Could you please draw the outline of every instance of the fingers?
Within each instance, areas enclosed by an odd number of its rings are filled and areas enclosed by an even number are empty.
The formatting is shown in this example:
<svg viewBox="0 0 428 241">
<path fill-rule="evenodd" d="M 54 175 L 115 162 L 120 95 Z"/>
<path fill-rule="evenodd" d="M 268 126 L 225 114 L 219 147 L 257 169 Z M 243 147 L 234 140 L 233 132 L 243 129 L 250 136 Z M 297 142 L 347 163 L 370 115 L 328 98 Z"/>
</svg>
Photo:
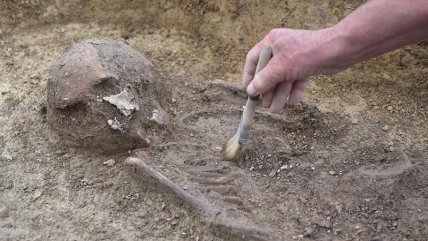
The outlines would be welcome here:
<svg viewBox="0 0 428 241">
<path fill-rule="evenodd" d="M 251 49 L 248 53 L 246 59 L 243 76 L 243 86 L 245 90 L 247 87 L 253 79 L 255 74 L 257 64 L 262 48 L 260 43 L 259 43 Z"/>
<path fill-rule="evenodd" d="M 271 89 L 262 95 L 262 106 L 266 108 L 269 108 L 271 105 L 273 96 L 275 92 L 275 88 L 271 88 Z"/>
<path fill-rule="evenodd" d="M 288 98 L 287 105 L 293 105 L 299 102 L 303 96 L 304 92 L 307 87 L 308 83 L 308 79 L 303 79 L 305 80 L 298 80 L 294 82 L 289 96 Z"/>
<path fill-rule="evenodd" d="M 280 56 L 274 55 L 273 57 L 264 69 L 263 69 L 258 73 L 247 87 L 247 91 L 248 95 L 253 96 L 260 94 L 266 93 L 270 89 L 274 87 L 278 82 L 286 81 L 286 74 L 283 61 Z"/>
<path fill-rule="evenodd" d="M 270 108 L 270 112 L 278 112 L 286 105 L 293 105 L 299 102 L 303 96 L 305 90 L 308 84 L 308 80 L 307 79 L 303 80 L 298 80 L 294 82 L 281 82 L 264 94 L 263 93 L 262 104 L 264 108 Z"/>
<path fill-rule="evenodd" d="M 270 111 L 273 112 L 279 112 L 284 106 L 286 104 L 290 94 L 290 92 L 293 86 L 293 82 L 281 82 L 276 86 L 275 93 L 274 93 L 270 107 Z"/>
</svg>

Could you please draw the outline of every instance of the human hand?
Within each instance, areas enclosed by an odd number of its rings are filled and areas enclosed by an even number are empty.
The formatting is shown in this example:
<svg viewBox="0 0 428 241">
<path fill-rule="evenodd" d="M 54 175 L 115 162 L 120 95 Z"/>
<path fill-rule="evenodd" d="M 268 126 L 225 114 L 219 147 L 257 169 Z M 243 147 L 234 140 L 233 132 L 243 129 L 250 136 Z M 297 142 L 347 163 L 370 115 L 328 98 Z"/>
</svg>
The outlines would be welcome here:
<svg viewBox="0 0 428 241">
<path fill-rule="evenodd" d="M 324 29 L 315 31 L 288 29 L 274 29 L 261 41 L 252 48 L 247 55 L 246 61 L 244 69 L 243 84 L 250 96 L 254 96 L 258 94 L 262 94 L 262 105 L 274 112 L 280 111 L 285 104 L 290 105 L 294 104 L 300 101 L 307 86 L 309 77 L 316 74 L 325 73 L 334 73 L 341 70 L 340 65 L 334 63 L 334 53 L 337 49 L 333 46 L 328 46 L 333 36 L 331 29 Z M 260 53 L 263 47 L 269 45 L 273 48 L 273 55 L 267 66 L 254 76 L 257 63 Z"/>
</svg>

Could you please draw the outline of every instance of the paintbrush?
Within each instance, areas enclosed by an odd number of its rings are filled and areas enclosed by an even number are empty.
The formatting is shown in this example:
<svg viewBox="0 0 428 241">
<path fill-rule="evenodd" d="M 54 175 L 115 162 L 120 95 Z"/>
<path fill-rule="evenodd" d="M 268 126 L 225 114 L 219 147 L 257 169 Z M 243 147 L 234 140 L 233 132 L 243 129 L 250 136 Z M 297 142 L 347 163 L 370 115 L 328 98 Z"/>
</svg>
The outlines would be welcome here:
<svg viewBox="0 0 428 241">
<path fill-rule="evenodd" d="M 229 161 L 237 158 L 240 154 L 244 146 L 247 142 L 249 138 L 252 126 L 254 120 L 255 110 L 257 103 L 260 98 L 260 94 L 256 96 L 248 96 L 248 98 L 242 116 L 238 129 L 235 135 L 224 144 L 223 149 L 223 159 Z M 272 55 L 272 50 L 271 46 L 263 48 L 259 57 L 257 65 L 255 74 L 256 74 L 267 65 Z"/>
</svg>

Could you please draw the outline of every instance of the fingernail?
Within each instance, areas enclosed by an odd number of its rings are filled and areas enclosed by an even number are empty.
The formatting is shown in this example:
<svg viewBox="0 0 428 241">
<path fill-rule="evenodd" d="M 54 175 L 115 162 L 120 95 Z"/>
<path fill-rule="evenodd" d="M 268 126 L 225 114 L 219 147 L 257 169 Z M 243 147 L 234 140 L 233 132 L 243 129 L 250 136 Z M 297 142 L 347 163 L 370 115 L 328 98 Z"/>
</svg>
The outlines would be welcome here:
<svg viewBox="0 0 428 241">
<path fill-rule="evenodd" d="M 250 96 L 255 96 L 257 94 L 255 89 L 252 83 L 251 82 L 247 88 L 247 94 Z"/>
</svg>

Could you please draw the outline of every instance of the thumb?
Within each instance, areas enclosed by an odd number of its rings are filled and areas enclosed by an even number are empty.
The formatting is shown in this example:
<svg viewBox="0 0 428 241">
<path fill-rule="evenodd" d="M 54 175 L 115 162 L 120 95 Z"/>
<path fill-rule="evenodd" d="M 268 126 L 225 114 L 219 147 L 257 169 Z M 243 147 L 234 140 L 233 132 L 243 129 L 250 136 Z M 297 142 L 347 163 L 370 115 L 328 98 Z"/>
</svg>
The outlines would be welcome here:
<svg viewBox="0 0 428 241">
<path fill-rule="evenodd" d="M 278 56 L 273 56 L 265 68 L 264 68 L 256 75 L 247 88 L 247 95 L 253 96 L 267 92 L 268 90 L 272 88 L 278 83 L 285 80 L 287 76 L 283 59 L 277 55 Z"/>
</svg>

